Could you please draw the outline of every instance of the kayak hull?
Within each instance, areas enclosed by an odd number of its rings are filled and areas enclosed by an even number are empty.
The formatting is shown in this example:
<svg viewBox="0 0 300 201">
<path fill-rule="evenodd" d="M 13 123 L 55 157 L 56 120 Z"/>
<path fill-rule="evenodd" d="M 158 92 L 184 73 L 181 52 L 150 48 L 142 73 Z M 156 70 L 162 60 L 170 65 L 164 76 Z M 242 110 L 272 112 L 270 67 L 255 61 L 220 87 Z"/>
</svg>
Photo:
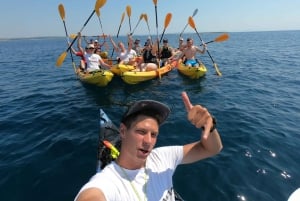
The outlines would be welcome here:
<svg viewBox="0 0 300 201">
<path fill-rule="evenodd" d="M 150 80 L 160 77 L 159 78 L 164 75 L 171 71 L 176 65 L 176 61 L 171 63 L 156 70 L 152 71 L 140 72 L 142 71 L 131 71 L 123 72 L 121 75 L 122 80 L 126 83 L 129 84 L 136 84 Z"/>
<path fill-rule="evenodd" d="M 107 86 L 109 82 L 111 82 L 112 79 L 114 75 L 111 71 L 107 70 L 101 70 L 93 72 L 87 73 L 82 72 L 84 71 L 77 70 L 77 75 L 81 82 L 86 84 L 93 85 L 100 87 L 103 87 Z"/>
<path fill-rule="evenodd" d="M 178 72 L 190 78 L 191 79 L 198 79 L 206 75 L 207 70 L 204 64 L 201 63 L 199 67 L 190 67 L 186 66 L 181 62 L 179 62 L 177 66 Z"/>
</svg>

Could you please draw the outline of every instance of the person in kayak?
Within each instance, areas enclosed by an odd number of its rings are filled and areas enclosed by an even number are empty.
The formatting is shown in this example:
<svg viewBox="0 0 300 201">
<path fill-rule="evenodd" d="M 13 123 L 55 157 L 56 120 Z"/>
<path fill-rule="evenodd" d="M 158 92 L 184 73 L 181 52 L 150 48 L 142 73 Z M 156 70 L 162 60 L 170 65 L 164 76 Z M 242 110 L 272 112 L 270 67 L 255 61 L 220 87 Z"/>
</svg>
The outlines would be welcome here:
<svg viewBox="0 0 300 201">
<path fill-rule="evenodd" d="M 180 55 L 174 60 L 179 59 L 184 57 L 185 59 L 183 63 L 187 66 L 191 67 L 198 67 L 200 63 L 195 57 L 195 56 L 197 52 L 203 54 L 206 52 L 206 46 L 204 43 L 202 51 L 199 47 L 198 47 L 193 44 L 193 39 L 191 38 L 187 38 L 186 42 L 186 46 L 185 47 L 182 51 L 181 55 Z"/>
<path fill-rule="evenodd" d="M 118 42 L 118 44 L 116 44 L 111 36 L 109 36 L 114 49 L 117 52 L 118 56 L 118 60 L 119 64 L 122 64 L 135 66 L 137 65 L 135 60 L 137 56 L 136 50 L 132 49 L 133 45 L 133 40 L 130 34 L 128 36 L 128 47 L 126 50 L 124 43 L 122 42 Z"/>
<path fill-rule="evenodd" d="M 160 49 L 160 54 L 161 64 L 159 65 L 163 66 L 167 65 L 170 57 L 173 55 L 173 48 L 169 45 L 168 40 L 169 39 L 163 39 L 163 45 Z"/>
<path fill-rule="evenodd" d="M 192 105 L 186 92 L 182 92 L 183 105 L 187 112 L 187 119 L 200 131 L 195 135 L 200 135 L 200 139 L 190 144 L 174 146 L 166 146 L 154 148 L 156 144 L 159 133 L 159 129 L 168 117 L 170 110 L 168 106 L 160 102 L 152 100 L 143 100 L 134 102 L 128 109 L 122 117 L 119 129 L 121 141 L 121 146 L 120 153 L 116 160 L 105 166 L 103 170 L 94 175 L 80 190 L 74 201 L 87 201 L 91 200 L 106 201 L 118 201 L 123 200 L 132 201 L 145 200 L 152 201 L 165 200 L 167 201 L 174 200 L 174 194 L 172 178 L 177 166 L 181 164 L 189 164 L 218 154 L 222 148 L 222 143 L 218 132 L 216 128 L 216 121 L 204 106 L 198 105 Z"/>
<path fill-rule="evenodd" d="M 139 62 L 138 65 L 140 71 L 142 72 L 146 71 L 150 71 L 157 70 L 158 68 L 157 50 L 157 46 L 155 44 L 153 45 L 149 42 L 145 42 L 143 51 L 142 58 Z"/>
<path fill-rule="evenodd" d="M 84 56 L 84 60 L 86 65 L 84 71 L 89 73 L 100 70 L 100 67 L 98 66 L 105 67 L 108 69 L 112 67 L 111 66 L 105 63 L 101 57 L 101 56 L 95 53 L 94 54 L 95 47 L 93 43 L 87 45 L 85 49 L 82 48 L 81 43 L 81 33 L 78 33 L 78 47 L 83 54 Z"/>
</svg>

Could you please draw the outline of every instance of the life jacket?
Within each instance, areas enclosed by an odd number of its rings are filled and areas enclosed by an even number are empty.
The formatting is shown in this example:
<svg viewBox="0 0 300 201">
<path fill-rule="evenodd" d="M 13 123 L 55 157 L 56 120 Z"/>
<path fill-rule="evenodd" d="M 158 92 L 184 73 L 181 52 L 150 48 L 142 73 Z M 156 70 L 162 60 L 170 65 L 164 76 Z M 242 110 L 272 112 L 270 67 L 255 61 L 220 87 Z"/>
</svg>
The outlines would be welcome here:
<svg viewBox="0 0 300 201">
<path fill-rule="evenodd" d="M 172 53 L 169 47 L 163 47 L 161 53 L 161 58 L 163 59 L 164 58 L 168 58 L 172 56 Z"/>
<path fill-rule="evenodd" d="M 143 53 L 143 57 L 144 63 L 154 63 L 158 62 L 156 60 L 156 56 L 154 56 L 151 52 L 151 50 L 145 50 Z"/>
</svg>

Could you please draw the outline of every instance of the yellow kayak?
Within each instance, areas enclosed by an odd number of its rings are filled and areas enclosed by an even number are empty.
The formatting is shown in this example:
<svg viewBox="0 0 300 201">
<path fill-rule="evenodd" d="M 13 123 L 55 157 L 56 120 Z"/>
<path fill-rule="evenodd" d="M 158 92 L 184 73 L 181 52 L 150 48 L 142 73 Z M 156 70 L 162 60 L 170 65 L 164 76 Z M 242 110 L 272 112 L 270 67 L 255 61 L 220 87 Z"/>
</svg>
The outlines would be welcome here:
<svg viewBox="0 0 300 201">
<path fill-rule="evenodd" d="M 122 73 L 121 76 L 121 77 L 125 83 L 130 84 L 137 84 L 141 82 L 147 81 L 155 78 L 160 77 L 164 75 L 169 72 L 176 66 L 177 62 L 173 62 L 156 70 L 143 72 L 139 71 L 127 71 Z"/>
<path fill-rule="evenodd" d="M 191 79 L 197 79 L 204 76 L 206 74 L 207 70 L 204 64 L 201 63 L 199 67 L 192 67 L 184 66 L 186 65 L 181 62 L 178 62 L 177 68 L 180 73 L 190 78 Z"/>
<path fill-rule="evenodd" d="M 116 75 L 119 75 L 120 76 L 123 72 L 135 70 L 136 68 L 135 66 L 126 64 L 114 64 L 110 70 Z M 142 58 L 143 57 L 136 57 L 135 60 L 138 64 Z"/>
<path fill-rule="evenodd" d="M 119 64 L 114 64 L 116 65 L 112 65 L 111 70 L 110 68 L 111 72 L 113 72 L 115 75 L 119 75 L 120 76 L 123 72 L 130 71 L 135 69 L 135 67 L 131 65 Z"/>
<path fill-rule="evenodd" d="M 108 84 L 112 79 L 114 75 L 111 71 L 107 70 L 101 70 L 88 73 L 84 73 L 84 72 L 78 69 L 77 71 L 77 75 L 80 80 L 84 83 L 93 85 L 101 87 L 107 86 Z"/>
</svg>

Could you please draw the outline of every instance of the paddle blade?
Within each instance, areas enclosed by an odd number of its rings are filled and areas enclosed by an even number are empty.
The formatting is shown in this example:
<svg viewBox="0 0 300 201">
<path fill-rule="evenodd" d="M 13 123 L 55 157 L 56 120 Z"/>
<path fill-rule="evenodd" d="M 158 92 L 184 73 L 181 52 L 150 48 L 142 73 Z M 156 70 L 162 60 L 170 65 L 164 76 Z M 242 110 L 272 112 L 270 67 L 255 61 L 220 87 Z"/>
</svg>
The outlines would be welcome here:
<svg viewBox="0 0 300 201">
<path fill-rule="evenodd" d="M 153 0 L 154 5 L 157 6 L 157 0 Z"/>
<path fill-rule="evenodd" d="M 170 14 L 169 12 L 166 16 L 164 24 L 164 28 L 167 28 L 171 20 L 172 16 L 171 12 Z"/>
<path fill-rule="evenodd" d="M 195 9 L 192 16 L 193 17 L 198 13 L 198 9 Z"/>
<path fill-rule="evenodd" d="M 71 34 L 68 36 L 72 39 L 76 38 L 77 36 L 77 34 Z"/>
<path fill-rule="evenodd" d="M 61 19 L 64 20 L 65 18 L 65 12 L 63 4 L 59 4 L 58 8 Z"/>
<path fill-rule="evenodd" d="M 139 20 L 142 20 L 144 16 L 144 14 L 141 14 Z"/>
<path fill-rule="evenodd" d="M 96 10 L 95 11 L 98 17 L 100 17 L 100 9 Z"/>
<path fill-rule="evenodd" d="M 132 16 L 131 15 L 131 6 L 127 5 L 129 6 L 126 6 L 126 12 L 128 17 Z"/>
<path fill-rule="evenodd" d="M 195 25 L 193 18 L 191 16 L 188 18 L 188 22 L 190 26 L 194 29 L 196 28 Z"/>
<path fill-rule="evenodd" d="M 58 58 L 56 62 L 56 66 L 59 67 L 61 66 L 67 55 L 67 52 L 63 52 Z"/>
<path fill-rule="evenodd" d="M 214 42 L 222 42 L 226 40 L 228 40 L 229 36 L 228 34 L 223 34 L 219 36 L 220 37 L 215 38 Z"/>
<path fill-rule="evenodd" d="M 220 72 L 218 67 L 216 63 L 213 64 L 213 65 L 215 69 L 216 73 L 218 76 L 222 76 L 222 73 Z"/>
<path fill-rule="evenodd" d="M 144 17 L 145 20 L 148 24 L 148 17 L 146 13 L 145 12 Z"/>
<path fill-rule="evenodd" d="M 122 14 L 120 25 L 121 23 L 122 25 L 123 20 L 124 22 L 125 12 L 122 13 Z"/>
<path fill-rule="evenodd" d="M 102 6 L 103 7 L 106 2 L 106 0 L 97 0 L 95 4 L 95 9 L 94 9 L 96 13 L 98 9 L 99 10 Z"/>
</svg>

